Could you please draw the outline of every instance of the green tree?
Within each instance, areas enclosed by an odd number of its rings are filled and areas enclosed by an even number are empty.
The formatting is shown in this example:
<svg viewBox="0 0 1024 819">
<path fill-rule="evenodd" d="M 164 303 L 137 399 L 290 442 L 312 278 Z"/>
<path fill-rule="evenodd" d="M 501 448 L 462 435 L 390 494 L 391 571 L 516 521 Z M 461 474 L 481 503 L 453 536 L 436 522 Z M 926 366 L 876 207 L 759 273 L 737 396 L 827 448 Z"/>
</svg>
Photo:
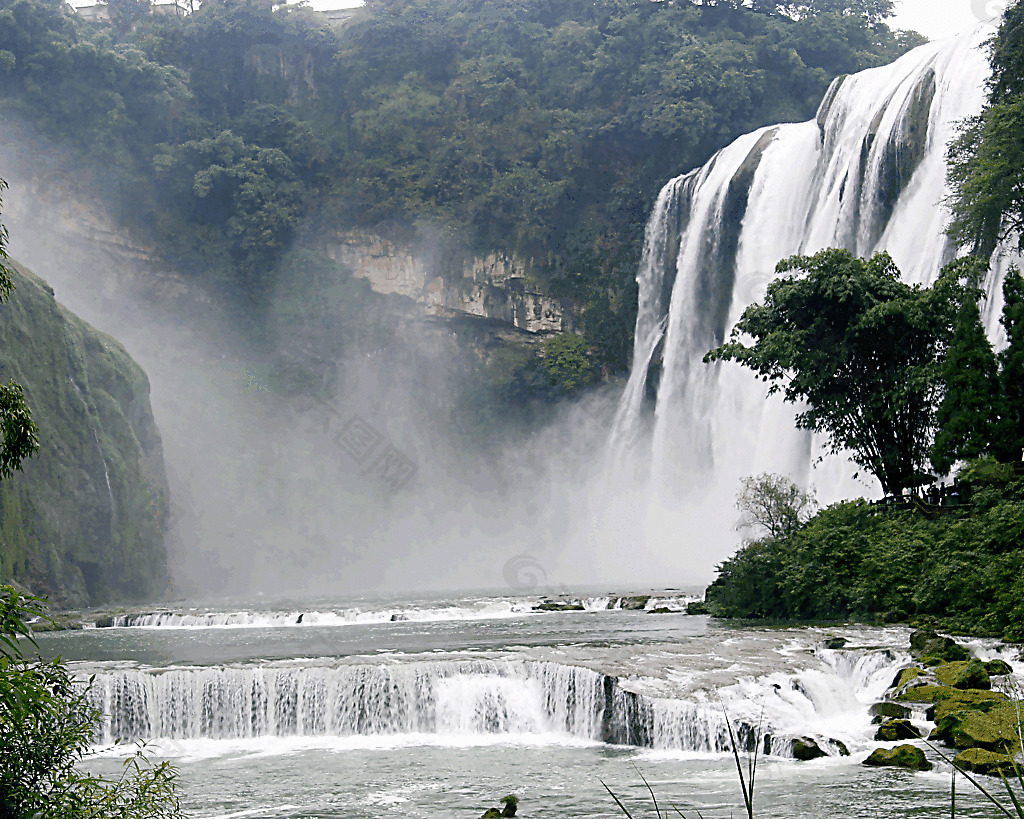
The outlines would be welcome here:
<svg viewBox="0 0 1024 819">
<path fill-rule="evenodd" d="M 38 429 L 32 420 L 30 411 L 25 401 L 23 388 L 13 381 L 0 385 L 0 464 L 0 480 L 10 477 L 15 470 L 20 470 L 23 461 L 39 450 Z M 8 300 L 14 287 L 10 269 L 3 263 L 9 258 L 6 250 L 8 239 L 7 227 L 0 223 L 0 305 Z M 6 182 L 0 178 L 0 195 L 7 187 Z"/>
<path fill-rule="evenodd" d="M 968 297 L 961 306 L 956 317 L 952 339 L 942 365 L 941 377 L 944 383 L 944 394 L 936 415 L 937 428 L 930 460 L 938 474 L 946 475 L 955 461 L 976 458 L 988 451 L 993 440 L 999 400 L 999 382 L 996 356 L 981 324 L 980 312 L 976 300 Z"/>
<path fill-rule="evenodd" d="M 994 439 L 993 454 L 1003 462 L 1020 461 L 1024 450 L 1024 277 L 1015 269 L 1011 269 L 1006 275 L 1003 286 L 1004 306 L 1000 321 L 1007 338 L 1008 345 L 999 355 L 999 418 Z"/>
<path fill-rule="evenodd" d="M 570 333 L 566 333 L 554 337 L 544 342 L 542 350 L 542 362 L 548 385 L 561 395 L 572 395 L 594 381 L 594 369 L 588 358 L 585 340 L 580 336 Z"/>
<path fill-rule="evenodd" d="M 769 286 L 764 303 L 748 307 L 733 330 L 729 342 L 705 355 L 705 362 L 735 360 L 770 382 L 769 394 L 780 392 L 789 403 L 804 402 L 809 405 L 796 416 L 798 427 L 826 434 L 833 452 L 850 451 L 854 462 L 878 478 L 885 493 L 897 493 L 918 482 L 927 462 L 942 383 L 940 363 L 964 289 L 959 280 L 960 264 L 949 265 L 931 289 L 901 283 L 898 269 L 886 253 L 866 261 L 844 250 L 825 250 L 811 257 L 796 257 L 780 262 L 775 271 L 782 276 Z M 755 339 L 750 347 L 742 342 L 745 335 Z"/>
<path fill-rule="evenodd" d="M 746 530 L 753 531 L 763 537 L 777 539 L 789 535 L 810 518 L 816 506 L 813 493 L 803 490 L 784 475 L 764 473 L 759 475 L 746 477 L 741 480 L 741 489 L 737 496 L 736 505 L 741 514 L 737 527 L 741 531 Z"/>
<path fill-rule="evenodd" d="M 139 755 L 128 759 L 124 776 L 113 782 L 84 774 L 77 766 L 88 751 L 101 719 L 101 713 L 89 703 L 87 687 L 74 679 L 60 659 L 49 661 L 25 656 L 22 645 L 33 642 L 27 619 L 47 617 L 42 599 L 21 595 L 12 586 L 0 586 L 0 819 L 79 819 L 84 816 L 99 819 L 177 819 L 182 816 L 175 788 L 176 771 L 166 762 L 151 766 Z"/>
</svg>

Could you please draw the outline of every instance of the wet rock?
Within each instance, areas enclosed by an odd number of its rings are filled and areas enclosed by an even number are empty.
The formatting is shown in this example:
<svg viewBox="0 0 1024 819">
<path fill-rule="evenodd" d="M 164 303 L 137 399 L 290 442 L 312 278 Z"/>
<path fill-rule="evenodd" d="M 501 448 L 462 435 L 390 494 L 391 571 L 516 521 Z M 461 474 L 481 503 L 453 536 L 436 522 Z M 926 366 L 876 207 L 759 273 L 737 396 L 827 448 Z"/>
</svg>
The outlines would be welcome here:
<svg viewBox="0 0 1024 819">
<path fill-rule="evenodd" d="M 801 761 L 807 761 L 819 758 L 827 755 L 825 751 L 821 749 L 815 740 L 807 737 L 794 739 L 792 750 L 794 758 Z"/>
<path fill-rule="evenodd" d="M 112 628 L 114 625 L 114 616 L 110 615 L 106 615 L 100 617 L 95 620 L 95 626 L 98 628 Z"/>
<path fill-rule="evenodd" d="M 943 637 L 928 628 L 912 632 L 910 639 L 911 654 L 915 657 L 932 661 L 939 660 L 948 662 L 969 660 L 971 656 L 969 651 L 949 637 Z"/>
<path fill-rule="evenodd" d="M 954 759 L 954 764 L 959 768 L 966 771 L 979 774 L 993 776 L 1005 776 L 1009 777 L 1014 775 L 1013 761 L 1008 754 L 998 753 L 979 748 L 972 748 L 959 752 Z"/>
<path fill-rule="evenodd" d="M 915 666 L 903 669 L 895 676 L 891 687 L 896 688 L 901 688 L 911 681 L 927 673 L 922 668 Z"/>
<path fill-rule="evenodd" d="M 706 603 L 702 601 L 691 601 L 687 603 L 686 612 L 689 615 L 706 615 L 710 613 L 709 609 Z"/>
<path fill-rule="evenodd" d="M 937 719 L 936 728 L 929 738 L 940 740 L 953 747 L 960 749 L 979 748 L 998 753 L 1004 753 L 1016 747 L 1019 741 L 1018 730 L 1018 715 L 1013 703 L 1006 701 L 994 705 L 987 711 L 969 709 L 946 714 Z"/>
<path fill-rule="evenodd" d="M 987 712 L 1000 703 L 1004 703 L 1009 700 L 1004 693 L 985 690 L 962 690 L 949 688 L 944 696 L 928 708 L 926 712 L 926 718 L 935 722 L 951 714 L 966 710 L 975 710 Z"/>
<path fill-rule="evenodd" d="M 847 645 L 848 641 L 846 638 L 838 637 L 833 637 L 825 640 L 824 645 L 825 649 L 835 650 L 842 649 Z"/>
<path fill-rule="evenodd" d="M 650 599 L 650 595 L 638 595 L 634 596 L 622 597 L 620 600 L 620 608 L 626 610 L 643 610 Z"/>
<path fill-rule="evenodd" d="M 839 755 L 844 757 L 851 756 L 848 747 L 842 741 L 829 738 L 826 743 L 831 747 L 835 749 Z"/>
<path fill-rule="evenodd" d="M 911 686 L 897 695 L 895 699 L 901 702 L 924 703 L 934 703 L 949 696 L 949 691 L 956 690 L 946 686 L 924 683 L 923 684 Z"/>
<path fill-rule="evenodd" d="M 890 701 L 883 701 L 872 705 L 869 710 L 870 715 L 877 718 L 881 721 L 885 719 L 906 719 L 910 716 L 911 712 L 910 708 Z"/>
<path fill-rule="evenodd" d="M 1007 675 L 1013 673 L 1012 667 L 1007 663 L 1000 659 L 995 659 L 984 663 L 985 670 L 989 676 L 998 676 Z"/>
<path fill-rule="evenodd" d="M 921 749 L 912 745 L 904 744 L 891 749 L 877 749 L 870 754 L 863 764 L 871 766 L 890 767 L 897 767 L 915 771 L 926 771 L 931 770 L 933 766 L 927 759 Z"/>
<path fill-rule="evenodd" d="M 981 689 L 986 690 L 991 688 L 991 682 L 984 666 L 979 660 L 973 659 L 967 662 L 952 662 L 936 667 L 936 677 L 941 684 L 963 690 L 972 689 Z"/>
<path fill-rule="evenodd" d="M 408 621 L 407 615 L 400 613 L 395 613 L 391 615 L 390 622 L 404 622 Z"/>
<path fill-rule="evenodd" d="M 677 610 L 665 607 L 658 607 L 648 611 L 647 613 L 652 614 L 662 614 L 681 613 Z"/>
<path fill-rule="evenodd" d="M 921 738 L 922 734 L 908 719 L 888 719 L 879 727 L 874 737 L 876 741 L 893 742 L 901 740 L 914 739 Z"/>
<path fill-rule="evenodd" d="M 584 611 L 585 607 L 581 603 L 575 602 L 564 602 L 547 600 L 534 607 L 535 611 L 559 612 L 572 611 Z"/>
</svg>

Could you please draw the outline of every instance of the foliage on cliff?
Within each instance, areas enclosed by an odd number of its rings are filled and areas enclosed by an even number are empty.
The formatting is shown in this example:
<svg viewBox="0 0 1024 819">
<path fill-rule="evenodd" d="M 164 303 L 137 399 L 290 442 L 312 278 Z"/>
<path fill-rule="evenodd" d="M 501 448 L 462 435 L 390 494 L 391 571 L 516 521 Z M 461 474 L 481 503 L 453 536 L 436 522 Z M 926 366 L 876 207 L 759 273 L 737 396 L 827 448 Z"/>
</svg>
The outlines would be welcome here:
<svg viewBox="0 0 1024 819">
<path fill-rule="evenodd" d="M 11 265 L 17 297 L 0 307 L 0 345 L 4 349 L 0 377 L 21 383 L 39 429 L 40 453 L 23 465 L 23 472 L 13 479 L 0 482 L 0 582 L 16 580 L 36 590 L 46 591 L 64 605 L 83 605 L 113 599 L 151 597 L 164 590 L 167 580 L 163 532 L 167 511 L 166 485 L 160 440 L 149 406 L 149 385 L 144 373 L 118 342 L 90 327 L 55 301 L 52 288 L 26 270 Z"/>
<path fill-rule="evenodd" d="M 1024 248 L 1024 144 L 1019 137 L 1024 125 L 1024 4 L 1018 1 L 1009 5 L 1004 14 L 998 33 L 989 45 L 992 74 L 988 84 L 988 101 L 981 114 L 963 123 L 960 135 L 949 147 L 949 180 L 953 192 L 950 201 L 954 216 L 948 232 L 954 240 L 971 247 L 987 259 L 998 241 L 1014 236 L 1019 247 Z"/>
<path fill-rule="evenodd" d="M 556 295 L 572 297 L 583 308 L 582 326 L 604 367 L 625 367 L 635 308 L 633 280 L 649 205 L 665 178 L 697 165 L 738 134 L 770 122 L 810 117 L 832 77 L 892 60 L 915 41 L 891 33 L 881 21 L 892 5 L 885 0 L 795 3 L 688 2 L 459 0 L 449 3 L 408 0 L 374 1 L 342 30 L 332 30 L 308 10 L 272 7 L 262 0 L 208 0 L 188 18 L 150 18 L 112 32 L 80 21 L 58 0 L 0 0 L 0 59 L 7 105 L 87 159 L 127 225 L 157 243 L 184 270 L 215 284 L 249 312 L 258 312 L 273 292 L 276 264 L 294 238 L 346 224 L 386 228 L 399 237 L 425 225 L 437 226 L 453 242 L 530 259 L 537 282 Z"/>
</svg>

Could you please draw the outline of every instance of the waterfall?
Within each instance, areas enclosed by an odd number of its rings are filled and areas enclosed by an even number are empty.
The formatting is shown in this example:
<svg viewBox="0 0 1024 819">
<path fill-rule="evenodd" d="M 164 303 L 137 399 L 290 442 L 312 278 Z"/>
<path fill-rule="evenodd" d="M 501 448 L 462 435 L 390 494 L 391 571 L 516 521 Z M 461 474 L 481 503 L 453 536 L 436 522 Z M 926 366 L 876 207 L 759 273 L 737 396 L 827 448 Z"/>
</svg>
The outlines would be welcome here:
<svg viewBox="0 0 1024 819">
<path fill-rule="evenodd" d="M 772 754 L 788 755 L 794 736 L 819 736 L 821 747 L 836 753 L 839 746 L 814 727 L 816 715 L 840 712 L 866 724 L 866 704 L 857 697 L 872 675 L 890 678 L 898 658 L 890 651 L 861 652 L 845 663 L 821 651 L 821 669 L 749 679 L 720 691 L 721 700 L 702 695 L 686 700 L 640 693 L 619 679 L 588 668 L 552 662 L 513 659 L 425 661 L 368 665 L 267 664 L 156 669 L 106 668 L 93 673 L 89 701 L 105 715 L 97 741 L 107 746 L 117 740 L 253 739 L 284 736 L 433 735 L 441 737 L 559 735 L 587 741 L 685 751 L 727 752 L 731 746 L 722 700 L 727 703 L 734 730 L 744 743 L 753 737 L 759 719 Z"/>
<path fill-rule="evenodd" d="M 767 471 L 784 473 L 802 485 L 815 485 L 822 502 L 879 491 L 866 477 L 854 483 L 854 467 L 845 457 L 823 456 L 823 442 L 794 427 L 796 408 L 766 394 L 766 385 L 735 363 L 704 365 L 703 354 L 723 342 L 746 306 L 761 299 L 780 259 L 840 246 L 862 256 L 888 250 L 908 283 L 929 284 L 955 252 L 943 234 L 950 215 L 945 208 L 945 151 L 959 121 L 981 110 L 988 67 L 983 45 L 991 30 L 983 27 L 956 38 L 915 48 L 892 64 L 835 80 L 813 121 L 765 128 L 737 139 L 703 166 L 666 184 L 649 221 L 643 261 L 637 278 L 640 290 L 632 373 L 621 401 L 609 451 L 619 462 L 624 440 L 645 423 L 652 426 L 648 449 L 630 448 L 645 483 L 648 542 L 652 517 L 674 515 L 673 523 L 663 525 L 676 549 L 698 522 L 731 505 L 742 477 Z M 1005 250 L 998 252 L 988 284 L 985 318 L 990 333 L 997 341 L 1002 273 L 1016 257 Z M 657 374 L 653 416 L 643 400 Z"/>
</svg>

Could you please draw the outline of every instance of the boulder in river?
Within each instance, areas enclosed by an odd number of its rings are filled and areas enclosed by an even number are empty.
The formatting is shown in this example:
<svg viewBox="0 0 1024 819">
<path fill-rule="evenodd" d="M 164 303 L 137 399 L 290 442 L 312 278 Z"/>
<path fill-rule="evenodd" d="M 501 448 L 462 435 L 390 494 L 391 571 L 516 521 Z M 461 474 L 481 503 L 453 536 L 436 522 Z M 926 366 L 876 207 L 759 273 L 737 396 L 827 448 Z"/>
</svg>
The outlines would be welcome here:
<svg viewBox="0 0 1024 819">
<path fill-rule="evenodd" d="M 932 763 L 928 761 L 921 749 L 913 745 L 903 744 L 890 749 L 879 748 L 872 752 L 863 764 L 871 766 L 890 767 L 897 767 L 915 771 L 927 771 L 932 769 Z"/>
</svg>

